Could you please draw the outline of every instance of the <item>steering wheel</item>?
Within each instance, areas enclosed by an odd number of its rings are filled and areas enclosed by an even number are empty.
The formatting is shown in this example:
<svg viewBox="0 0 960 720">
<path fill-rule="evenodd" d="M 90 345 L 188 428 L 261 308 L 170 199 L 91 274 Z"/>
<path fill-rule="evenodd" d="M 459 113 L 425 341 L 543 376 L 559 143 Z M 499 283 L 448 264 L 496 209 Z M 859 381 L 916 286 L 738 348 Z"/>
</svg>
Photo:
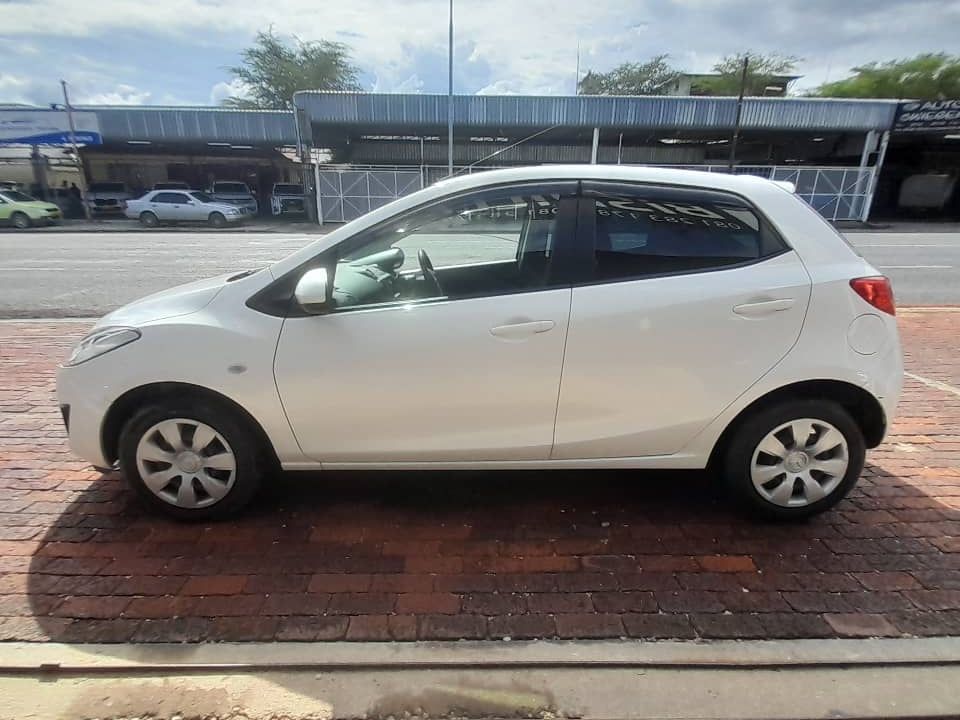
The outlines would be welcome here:
<svg viewBox="0 0 960 720">
<path fill-rule="evenodd" d="M 431 290 L 438 295 L 444 295 L 432 263 L 428 255 L 424 249 L 420 248 L 417 255 L 418 261 L 425 278 L 429 285 Z"/>
</svg>

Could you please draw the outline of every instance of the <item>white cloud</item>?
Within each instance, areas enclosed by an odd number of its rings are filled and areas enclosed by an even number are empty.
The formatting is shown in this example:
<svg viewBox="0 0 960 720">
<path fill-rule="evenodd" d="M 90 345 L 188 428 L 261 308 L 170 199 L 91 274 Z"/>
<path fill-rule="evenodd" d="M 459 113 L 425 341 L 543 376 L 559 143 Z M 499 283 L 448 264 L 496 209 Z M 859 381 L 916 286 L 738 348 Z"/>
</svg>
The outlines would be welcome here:
<svg viewBox="0 0 960 720">
<path fill-rule="evenodd" d="M 249 97 L 249 87 L 241 80 L 236 78 L 228 82 L 218 82 L 211 88 L 209 101 L 211 105 L 219 105 L 228 98 L 233 97 Z"/>
<path fill-rule="evenodd" d="M 402 81 L 394 82 L 387 78 L 382 78 L 378 76 L 373 85 L 371 92 L 392 93 L 418 93 L 422 92 L 425 84 L 418 74 L 414 73 Z"/>
<path fill-rule="evenodd" d="M 960 53 L 960 2 L 956 0 L 871 0 L 868 13 L 861 2 L 839 3 L 834 0 L 727 0 L 721 3 L 714 0 L 592 0 L 588 3 L 551 0 L 456 0 L 455 12 L 458 67 L 473 66 L 472 88 L 486 92 L 548 94 L 573 93 L 577 42 L 581 43 L 581 70 L 605 70 L 619 63 L 668 53 L 675 64 L 689 71 L 706 71 L 722 55 L 746 49 L 799 55 L 805 58 L 797 70 L 806 76 L 800 86 L 816 85 L 828 74 L 835 80 L 857 63 L 938 50 Z M 80 3 L 75 0 L 14 0 L 3 3 L 4 49 L 18 42 L 41 47 L 46 58 L 53 38 L 98 37 L 135 30 L 162 49 L 164 37 L 195 46 L 199 63 L 207 46 L 242 48 L 258 31 L 272 26 L 277 33 L 311 39 L 341 40 L 349 44 L 358 63 L 375 80 L 376 91 L 437 90 L 446 69 L 442 58 L 427 68 L 415 65 L 419 57 L 445 58 L 447 42 L 446 3 L 441 0 L 352 0 L 166 0 L 150 3 L 115 0 Z M 139 91 L 121 91 L 112 85 L 123 80 L 145 87 L 145 81 L 100 68 L 80 62 L 65 69 L 56 62 L 45 62 L 47 86 L 61 73 L 86 70 L 101 73 L 96 83 L 111 88 L 99 94 L 112 99 L 135 97 Z M 210 80 L 198 89 L 184 76 L 180 86 L 161 90 L 202 98 Z M 235 93 L 232 82 L 221 82 L 208 90 L 212 103 Z"/>
<path fill-rule="evenodd" d="M 0 103 L 23 104 L 33 104 L 28 93 L 31 86 L 30 82 L 27 78 L 5 73 L 0 73 Z"/>
<path fill-rule="evenodd" d="M 71 98 L 71 102 L 81 105 L 137 105 L 150 104 L 152 92 L 140 90 L 132 86 L 124 84 L 118 84 L 111 90 L 104 92 L 75 92 Z"/>
</svg>

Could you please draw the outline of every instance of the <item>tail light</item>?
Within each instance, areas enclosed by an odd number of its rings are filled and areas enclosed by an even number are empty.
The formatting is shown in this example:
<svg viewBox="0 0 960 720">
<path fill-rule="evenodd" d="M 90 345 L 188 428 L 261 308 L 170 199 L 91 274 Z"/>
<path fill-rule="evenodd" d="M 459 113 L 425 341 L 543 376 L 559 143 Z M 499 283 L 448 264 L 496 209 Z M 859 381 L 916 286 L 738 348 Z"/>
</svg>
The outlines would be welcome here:
<svg viewBox="0 0 960 720">
<path fill-rule="evenodd" d="M 850 281 L 851 288 L 869 304 L 878 309 L 891 315 L 896 315 L 894 297 L 890 280 L 884 276 L 855 278 Z"/>
</svg>

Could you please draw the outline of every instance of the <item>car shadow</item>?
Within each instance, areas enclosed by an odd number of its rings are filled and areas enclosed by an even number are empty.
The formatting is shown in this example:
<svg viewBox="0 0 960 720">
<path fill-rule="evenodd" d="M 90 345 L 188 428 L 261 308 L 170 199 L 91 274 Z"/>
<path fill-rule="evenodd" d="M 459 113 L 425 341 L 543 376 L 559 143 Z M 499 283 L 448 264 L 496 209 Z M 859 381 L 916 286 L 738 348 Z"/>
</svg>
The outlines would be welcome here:
<svg viewBox="0 0 960 720">
<path fill-rule="evenodd" d="M 859 486 L 834 510 L 804 523 L 778 524 L 749 520 L 727 502 L 714 479 L 705 472 L 574 471 L 277 473 L 246 512 L 229 520 L 204 523 L 177 522 L 146 512 L 116 472 L 94 479 L 54 516 L 30 560 L 26 581 L 26 613 L 34 626 L 20 625 L 22 638 L 65 642 L 192 642 L 212 640 L 342 639 L 350 616 L 407 614 L 411 624 L 400 639 L 415 639 L 421 613 L 452 612 L 430 605 L 430 598 L 459 592 L 465 613 L 471 588 L 522 597 L 539 592 L 576 595 L 576 603 L 555 610 L 602 615 L 597 605 L 577 606 L 590 591 L 656 590 L 656 603 L 632 610 L 664 614 L 706 612 L 789 615 L 853 610 L 891 616 L 899 629 L 913 612 L 915 632 L 936 634 L 948 625 L 911 601 L 909 590 L 923 594 L 942 577 L 956 584 L 960 565 L 932 541 L 960 523 L 960 514 L 880 465 L 868 465 Z M 329 618 L 313 635 L 283 634 L 292 618 Z M 904 587 L 858 582 L 858 574 L 884 573 Z M 471 609 L 471 613 L 517 613 L 509 604 Z M 427 604 L 397 607 L 397 598 L 408 591 Z M 663 606 L 661 591 L 693 603 Z M 822 626 L 808 625 L 810 635 L 830 635 Z M 707 625 L 695 633 L 702 638 L 713 635 Z M 752 595 L 749 605 L 737 599 L 737 592 Z"/>
</svg>

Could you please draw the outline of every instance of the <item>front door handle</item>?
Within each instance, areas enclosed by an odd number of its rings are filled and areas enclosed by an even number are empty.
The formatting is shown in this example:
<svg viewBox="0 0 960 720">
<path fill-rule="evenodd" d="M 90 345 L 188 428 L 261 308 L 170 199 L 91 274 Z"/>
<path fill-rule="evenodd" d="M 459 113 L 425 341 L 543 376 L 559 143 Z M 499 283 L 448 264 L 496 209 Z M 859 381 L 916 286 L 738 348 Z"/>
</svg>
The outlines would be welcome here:
<svg viewBox="0 0 960 720">
<path fill-rule="evenodd" d="M 490 333 L 495 336 L 505 339 L 522 339 L 533 335 L 550 331 L 555 327 L 554 321 L 546 320 L 532 321 L 513 323 L 494 327 L 490 329 Z"/>
<path fill-rule="evenodd" d="M 786 310 L 793 306 L 794 302 L 794 298 L 783 298 L 747 303 L 735 306 L 732 310 L 737 314 L 748 317 L 756 317 Z"/>
</svg>

